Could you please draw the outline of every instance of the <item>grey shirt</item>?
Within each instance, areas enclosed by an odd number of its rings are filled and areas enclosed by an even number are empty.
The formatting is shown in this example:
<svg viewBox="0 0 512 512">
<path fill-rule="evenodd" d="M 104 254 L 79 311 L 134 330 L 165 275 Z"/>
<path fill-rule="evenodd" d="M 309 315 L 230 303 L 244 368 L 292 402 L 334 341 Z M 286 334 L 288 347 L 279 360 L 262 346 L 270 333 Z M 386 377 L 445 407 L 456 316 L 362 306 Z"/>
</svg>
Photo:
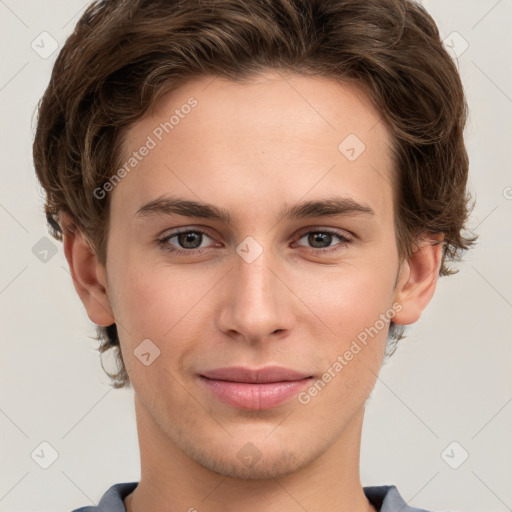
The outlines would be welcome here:
<svg viewBox="0 0 512 512">
<path fill-rule="evenodd" d="M 379 512 L 429 512 L 424 509 L 410 507 L 403 499 L 394 485 L 387 485 L 385 486 L 379 486 L 363 487 L 363 491 L 370 502 Z M 97 506 L 87 506 L 77 509 L 71 512 L 126 512 L 123 499 L 137 487 L 138 482 L 129 482 L 125 483 L 118 483 L 109 488 L 103 496 Z"/>
</svg>

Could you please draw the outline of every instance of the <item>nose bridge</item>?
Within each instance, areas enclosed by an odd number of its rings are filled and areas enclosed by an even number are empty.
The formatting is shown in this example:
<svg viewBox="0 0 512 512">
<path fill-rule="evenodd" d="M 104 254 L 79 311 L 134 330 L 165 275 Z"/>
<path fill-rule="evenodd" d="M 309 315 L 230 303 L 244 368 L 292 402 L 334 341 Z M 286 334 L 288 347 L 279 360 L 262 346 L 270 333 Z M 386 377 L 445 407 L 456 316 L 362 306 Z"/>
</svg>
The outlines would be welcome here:
<svg viewBox="0 0 512 512">
<path fill-rule="evenodd" d="M 273 302 L 275 298 L 276 278 L 272 270 L 272 264 L 270 250 L 265 250 L 253 261 L 248 261 L 241 256 L 235 265 L 235 269 L 238 285 L 240 289 L 240 294 L 250 300 L 253 306 L 260 305 L 270 305 L 269 302 Z"/>
<path fill-rule="evenodd" d="M 236 331 L 244 337 L 252 341 L 260 340 L 277 330 L 290 328 L 291 316 L 286 287 L 277 276 L 279 265 L 271 250 L 263 247 L 253 239 L 248 238 L 237 247 L 237 253 L 228 288 L 228 296 L 220 316 L 221 320 L 220 328 L 224 331 Z"/>
</svg>

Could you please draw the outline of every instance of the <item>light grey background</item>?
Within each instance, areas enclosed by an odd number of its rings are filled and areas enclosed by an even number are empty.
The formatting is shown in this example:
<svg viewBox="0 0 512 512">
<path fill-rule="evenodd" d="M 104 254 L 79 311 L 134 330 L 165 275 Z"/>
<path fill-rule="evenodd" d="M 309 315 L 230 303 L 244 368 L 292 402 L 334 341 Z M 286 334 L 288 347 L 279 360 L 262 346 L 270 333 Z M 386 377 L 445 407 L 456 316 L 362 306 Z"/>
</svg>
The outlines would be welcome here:
<svg viewBox="0 0 512 512">
<path fill-rule="evenodd" d="M 471 166 L 470 187 L 478 202 L 470 225 L 480 236 L 479 245 L 467 255 L 458 275 L 441 278 L 433 302 L 383 369 L 367 408 L 362 444 L 361 475 L 363 485 L 395 484 L 409 504 L 435 510 L 503 512 L 512 509 L 512 380 L 510 373 L 512 357 L 512 228 L 512 80 L 510 63 L 512 0 L 431 0 L 423 2 L 437 21 L 442 35 L 460 54 L 458 60 L 471 111 L 466 134 Z M 32 40 L 40 52 L 51 50 L 51 38 L 39 35 L 46 30 L 61 47 L 87 3 L 82 0 L 0 0 L 0 35 L 2 62 L 0 72 L 1 148 L 0 220 L 2 239 L 0 286 L 0 309 L 2 332 L 0 366 L 0 512 L 52 511 L 67 512 L 76 507 L 96 503 L 109 486 L 117 482 L 139 480 L 140 474 L 132 390 L 112 390 L 100 366 L 93 328 L 74 289 L 61 245 L 48 235 L 42 208 L 42 195 L 35 178 L 31 157 L 35 107 L 46 86 L 57 51 L 44 59 L 31 46 Z M 33 254 L 33 247 L 44 237 L 50 238 L 57 254 L 48 253 L 46 264 Z M 47 470 L 40 467 L 37 453 L 48 456 L 50 450 L 39 445 L 46 440 L 58 453 L 58 458 Z M 459 463 L 463 449 L 470 455 L 457 470 L 447 465 Z"/>
</svg>

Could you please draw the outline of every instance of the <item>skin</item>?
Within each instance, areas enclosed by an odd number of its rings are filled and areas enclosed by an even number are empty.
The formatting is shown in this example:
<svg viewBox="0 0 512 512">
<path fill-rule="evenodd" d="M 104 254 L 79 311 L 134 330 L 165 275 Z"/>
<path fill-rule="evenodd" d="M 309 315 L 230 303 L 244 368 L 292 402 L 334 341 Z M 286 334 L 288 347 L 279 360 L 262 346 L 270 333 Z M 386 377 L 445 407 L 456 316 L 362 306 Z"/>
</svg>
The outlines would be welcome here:
<svg viewBox="0 0 512 512">
<path fill-rule="evenodd" d="M 65 233 L 64 245 L 75 287 L 91 320 L 98 325 L 117 323 L 123 356 L 133 388 L 141 457 L 141 482 L 125 502 L 128 512 L 192 510 L 204 511 L 374 511 L 363 492 L 359 475 L 360 444 L 365 402 L 373 388 L 383 359 L 388 327 L 384 328 L 306 405 L 293 398 L 276 408 L 259 411 L 240 409 L 219 401 L 202 383 L 197 374 L 208 369 L 237 365 L 258 368 L 272 364 L 305 372 L 317 379 L 350 347 L 353 340 L 395 304 L 402 306 L 392 320 L 403 325 L 416 322 L 434 294 L 441 260 L 441 247 L 422 240 L 408 261 L 399 261 L 393 222 L 393 170 L 388 129 L 367 97 L 354 85 L 268 70 L 244 85 L 213 77 L 197 78 L 162 98 L 156 111 L 137 121 L 125 135 L 126 157 L 143 144 L 149 134 L 192 96 L 199 102 L 112 191 L 106 268 L 99 264 L 89 244 L 79 231 Z M 160 214 L 138 218 L 136 212 L 143 204 L 168 193 L 192 200 L 211 203 L 229 210 L 234 219 L 229 224 L 214 220 Z M 370 206 L 375 213 L 277 221 L 281 208 L 306 200 L 326 199 L 335 193 Z M 178 255 L 165 251 L 156 241 L 177 228 L 202 229 L 201 254 Z M 355 161 L 349 161 L 337 148 L 348 134 L 356 134 L 367 148 Z M 147 367 L 133 353 L 143 339 L 151 339 L 161 354 Z M 235 250 L 250 235 L 264 251 L 249 264 Z M 326 227 L 353 238 L 348 245 L 335 236 L 316 244 L 307 233 L 322 233 Z M 250 467 L 237 453 L 250 441 L 261 458 Z M 190 252 L 195 246 L 175 236 L 166 244 Z"/>
</svg>

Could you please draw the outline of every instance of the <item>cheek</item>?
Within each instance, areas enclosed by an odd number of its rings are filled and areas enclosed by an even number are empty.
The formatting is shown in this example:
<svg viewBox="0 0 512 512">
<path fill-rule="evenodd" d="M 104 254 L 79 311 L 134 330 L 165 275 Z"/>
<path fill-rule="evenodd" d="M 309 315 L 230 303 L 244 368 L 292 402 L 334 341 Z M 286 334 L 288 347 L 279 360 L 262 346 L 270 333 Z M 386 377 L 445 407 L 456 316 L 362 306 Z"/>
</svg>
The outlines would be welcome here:
<svg viewBox="0 0 512 512">
<path fill-rule="evenodd" d="M 133 387 L 145 401 L 154 399 L 152 389 L 174 389 L 173 397 L 181 396 L 173 376 L 179 374 L 182 359 L 195 349 L 194 337 L 190 333 L 190 323 L 201 321 L 194 314 L 194 304 L 200 299 L 190 292 L 176 275 L 172 271 L 153 268 L 149 270 L 137 270 L 135 266 L 130 266 L 133 270 L 118 282 L 116 289 L 116 305 L 115 316 L 121 343 L 123 359 Z M 143 354 L 149 352 L 148 365 L 144 363 Z M 180 403 L 180 407 L 185 407 L 185 403 Z M 123 274 L 120 270 L 118 278 Z"/>
<path fill-rule="evenodd" d="M 333 267 L 327 272 L 323 270 L 310 273 L 305 280 L 304 272 L 295 276 L 296 290 L 301 290 L 297 294 L 320 321 L 325 329 L 333 331 L 345 343 L 348 338 L 356 337 L 360 331 L 371 326 L 390 308 L 393 295 L 393 288 L 395 276 L 393 266 L 389 264 L 378 263 L 365 265 L 361 262 L 357 264 L 343 265 L 337 268 Z"/>
<path fill-rule="evenodd" d="M 116 300 L 115 317 L 121 325 L 119 331 L 126 366 L 129 372 L 132 367 L 137 373 L 140 365 L 133 353 L 144 339 L 149 339 L 159 348 L 160 354 L 156 360 L 154 369 L 164 366 L 170 370 L 181 372 L 184 361 L 190 360 L 191 354 L 197 352 L 198 346 L 204 338 L 204 322 L 211 324 L 207 319 L 209 301 L 214 296 L 215 288 L 222 276 L 219 272 L 199 272 L 191 266 L 172 266 L 163 261 L 155 262 L 150 265 L 143 263 L 143 258 L 125 258 L 118 264 L 115 290 Z"/>
<path fill-rule="evenodd" d="M 386 344 L 389 322 L 380 318 L 389 308 L 389 290 L 379 289 L 378 285 L 370 282 L 364 283 L 347 279 L 342 288 L 334 286 L 325 289 L 323 293 L 316 293 L 314 299 L 320 318 L 330 328 L 322 331 L 326 334 L 320 335 L 316 341 L 317 351 L 322 354 L 322 373 L 314 385 L 302 397 L 304 401 L 312 400 L 310 412 L 325 414 L 325 418 L 349 415 L 363 404 L 369 395 L 374 386 L 381 366 Z"/>
<path fill-rule="evenodd" d="M 135 270 L 125 277 L 117 287 L 117 303 L 119 316 L 130 336 L 142 336 L 161 340 L 191 309 L 197 300 L 198 290 L 194 288 L 193 283 L 180 277 L 177 272 L 154 269 L 148 270 Z"/>
<path fill-rule="evenodd" d="M 319 273 L 311 277 L 304 283 L 300 297 L 311 309 L 317 318 L 320 331 L 316 332 L 317 349 L 322 355 L 324 374 L 330 390 L 322 395 L 333 404 L 339 404 L 340 399 L 356 403 L 366 399 L 374 385 L 383 358 L 390 321 L 393 317 L 395 312 L 392 307 L 393 288 L 395 277 L 394 261 L 390 254 L 388 261 L 381 259 L 343 266 L 335 269 L 327 275 Z"/>
</svg>

